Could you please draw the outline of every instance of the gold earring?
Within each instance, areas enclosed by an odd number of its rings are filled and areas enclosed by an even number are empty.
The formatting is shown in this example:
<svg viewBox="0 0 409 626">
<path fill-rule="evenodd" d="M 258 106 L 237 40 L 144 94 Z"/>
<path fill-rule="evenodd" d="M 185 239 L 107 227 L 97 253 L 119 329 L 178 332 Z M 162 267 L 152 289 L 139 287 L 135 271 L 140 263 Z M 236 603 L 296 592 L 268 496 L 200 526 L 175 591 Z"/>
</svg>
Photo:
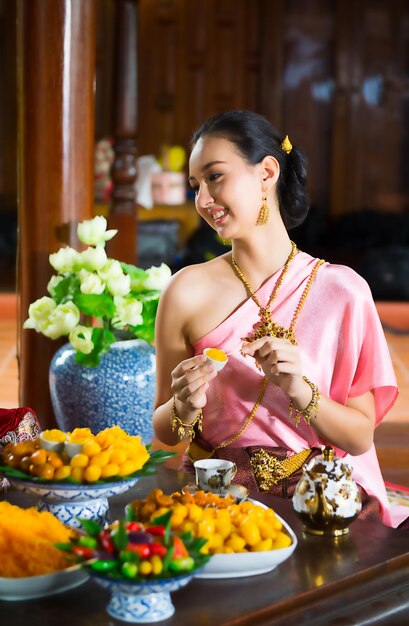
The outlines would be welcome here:
<svg viewBox="0 0 409 626">
<path fill-rule="evenodd" d="M 256 225 L 264 225 L 268 223 L 269 219 L 270 210 L 267 203 L 267 191 L 263 191 L 263 203 L 260 209 L 257 220 Z"/>
</svg>

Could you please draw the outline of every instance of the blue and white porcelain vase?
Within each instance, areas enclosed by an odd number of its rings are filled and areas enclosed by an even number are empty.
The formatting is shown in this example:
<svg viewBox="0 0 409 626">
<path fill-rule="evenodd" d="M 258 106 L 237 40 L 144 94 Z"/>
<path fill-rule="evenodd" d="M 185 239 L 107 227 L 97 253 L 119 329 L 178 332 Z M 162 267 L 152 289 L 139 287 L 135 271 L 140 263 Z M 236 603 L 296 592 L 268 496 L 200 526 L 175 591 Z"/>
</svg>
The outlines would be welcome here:
<svg viewBox="0 0 409 626">
<path fill-rule="evenodd" d="M 93 367 L 78 365 L 75 361 L 75 351 L 70 344 L 65 344 L 55 353 L 50 366 L 49 379 L 51 398 L 58 426 L 65 431 L 70 431 L 77 427 L 88 427 L 95 433 L 114 425 L 118 425 L 131 435 L 141 435 L 144 444 L 151 442 L 153 435 L 152 419 L 156 376 L 155 350 L 149 343 L 139 339 L 114 342 L 108 352 L 102 355 L 100 365 Z"/>
</svg>

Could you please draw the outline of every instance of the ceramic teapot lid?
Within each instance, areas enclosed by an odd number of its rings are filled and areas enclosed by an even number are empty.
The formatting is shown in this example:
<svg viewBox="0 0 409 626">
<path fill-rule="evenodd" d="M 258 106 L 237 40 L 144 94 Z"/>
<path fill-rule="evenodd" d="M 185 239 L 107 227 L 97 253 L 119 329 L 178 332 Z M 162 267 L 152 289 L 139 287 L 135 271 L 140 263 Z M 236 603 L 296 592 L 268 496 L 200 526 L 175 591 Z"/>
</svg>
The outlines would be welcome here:
<svg viewBox="0 0 409 626">
<path fill-rule="evenodd" d="M 352 469 L 350 465 L 346 463 L 340 458 L 336 457 L 334 450 L 331 446 L 325 446 L 321 455 L 313 458 L 305 465 L 305 470 L 316 479 L 321 475 L 327 475 L 328 479 L 334 479 L 338 481 L 341 476 L 344 476 L 348 479 L 352 477 Z"/>
</svg>

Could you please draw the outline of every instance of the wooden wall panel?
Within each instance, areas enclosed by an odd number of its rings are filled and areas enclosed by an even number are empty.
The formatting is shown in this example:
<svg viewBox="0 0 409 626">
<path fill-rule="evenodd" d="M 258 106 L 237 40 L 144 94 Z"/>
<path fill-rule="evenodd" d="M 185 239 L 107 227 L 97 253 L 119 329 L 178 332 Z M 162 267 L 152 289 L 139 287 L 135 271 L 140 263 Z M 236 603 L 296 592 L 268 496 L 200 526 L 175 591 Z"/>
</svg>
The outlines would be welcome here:
<svg viewBox="0 0 409 626">
<path fill-rule="evenodd" d="M 354 1 L 347 5 L 339 0 L 337 12 L 335 113 L 332 128 L 333 140 L 332 144 L 331 209 L 334 216 L 367 208 L 383 211 L 400 211 L 409 210 L 409 188 L 402 168 L 409 145 L 408 135 L 404 132 L 407 125 L 407 113 L 405 107 L 409 97 L 409 4 L 400 0 L 393 0 L 387 3 L 377 0 Z"/>
<path fill-rule="evenodd" d="M 282 110 L 280 126 L 283 134 L 289 134 L 291 141 L 307 153 L 309 164 L 309 191 L 312 204 L 328 209 L 330 193 L 329 183 L 330 169 L 331 130 L 333 120 L 334 30 L 335 30 L 332 0 L 288 0 L 285 6 L 282 41 L 283 51 L 282 84 L 283 93 L 281 102 Z"/>
<path fill-rule="evenodd" d="M 361 4 L 360 22 L 362 26 L 361 39 L 361 66 L 359 110 L 360 141 L 357 157 L 358 182 L 355 197 L 350 200 L 350 206 L 355 210 L 367 207 L 383 210 L 394 207 L 389 204 L 393 195 L 400 187 L 400 160 L 405 158 L 402 143 L 402 129 L 405 123 L 402 94 L 409 96 L 409 59 L 408 50 L 409 36 L 407 31 L 409 14 L 409 8 L 406 2 L 406 19 L 402 20 L 403 12 L 396 10 L 398 3 L 371 2 L 367 1 Z"/>
<path fill-rule="evenodd" d="M 242 107 L 258 108 L 258 84 L 260 68 L 260 32 L 259 3 L 246 0 L 209 0 L 205 2 L 198 0 L 140 0 L 139 6 L 140 94 L 140 108 L 138 142 L 140 153 L 158 153 L 161 143 L 179 143 L 186 146 L 193 130 L 211 114 L 223 110 Z M 155 42 L 155 51 L 152 55 L 152 42 Z"/>
</svg>

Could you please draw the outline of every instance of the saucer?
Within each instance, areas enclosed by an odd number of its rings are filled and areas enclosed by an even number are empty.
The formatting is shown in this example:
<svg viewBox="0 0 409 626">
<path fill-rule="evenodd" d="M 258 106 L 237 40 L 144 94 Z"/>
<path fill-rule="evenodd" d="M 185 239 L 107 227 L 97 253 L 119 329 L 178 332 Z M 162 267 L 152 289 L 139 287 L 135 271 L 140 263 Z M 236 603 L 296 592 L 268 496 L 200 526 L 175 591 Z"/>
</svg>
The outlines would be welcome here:
<svg viewBox="0 0 409 626">
<path fill-rule="evenodd" d="M 214 495 L 218 495 L 224 497 L 230 495 L 238 499 L 242 500 L 248 497 L 248 489 L 244 485 L 236 484 L 231 484 L 229 488 L 223 493 L 218 494 L 210 491 L 201 489 L 195 483 L 191 483 L 186 486 L 187 491 L 193 495 L 199 491 L 204 491 L 207 493 L 214 493 Z"/>
</svg>

